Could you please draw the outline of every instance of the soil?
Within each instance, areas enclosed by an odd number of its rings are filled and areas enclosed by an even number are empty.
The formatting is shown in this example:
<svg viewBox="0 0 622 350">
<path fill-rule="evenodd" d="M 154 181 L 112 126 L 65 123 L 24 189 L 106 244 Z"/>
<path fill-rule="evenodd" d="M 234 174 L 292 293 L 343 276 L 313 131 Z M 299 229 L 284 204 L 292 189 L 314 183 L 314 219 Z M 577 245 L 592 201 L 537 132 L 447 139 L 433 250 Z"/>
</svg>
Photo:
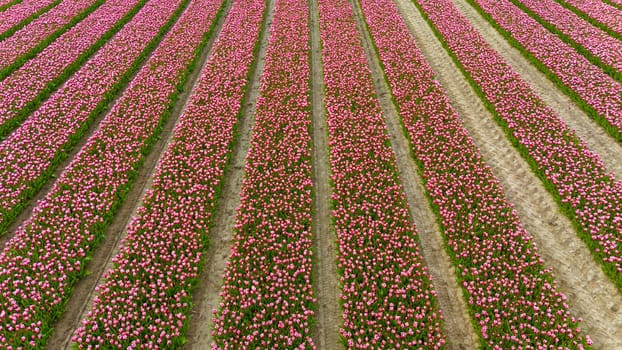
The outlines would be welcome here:
<svg viewBox="0 0 622 350">
<path fill-rule="evenodd" d="M 126 236 L 129 224 L 142 204 L 145 193 L 151 188 L 152 180 L 152 175 L 161 157 L 171 140 L 176 123 L 182 113 L 194 87 L 200 77 L 201 69 L 209 56 L 212 45 L 219 32 L 229 7 L 227 7 L 216 26 L 213 33 L 201 53 L 195 67 L 188 77 L 186 82 L 170 115 L 163 127 L 158 140 L 153 146 L 152 150 L 145 158 L 134 183 L 126 197 L 126 201 L 118 208 L 114 219 L 107 229 L 105 237 L 96 251 L 86 268 L 90 273 L 76 284 L 62 316 L 55 326 L 54 330 L 47 343 L 47 349 L 72 349 L 71 338 L 76 329 L 80 326 L 88 311 L 92 308 L 96 287 L 104 282 L 103 276 L 105 272 L 113 267 L 112 258 L 118 254 L 121 243 Z M 97 120 L 96 126 L 105 116 L 127 89 L 127 85 Z M 73 157 L 97 128 L 93 127 L 93 130 L 89 130 L 89 137 L 84 137 L 75 149 Z M 141 65 L 129 81 L 133 79 L 143 66 Z M 142 64 L 146 63 L 151 55 Z M 65 163 L 69 164 L 69 158 Z"/>
<path fill-rule="evenodd" d="M 324 83 L 323 68 L 321 59 L 322 53 L 320 38 L 318 5 L 316 0 L 309 0 L 310 14 L 310 24 L 312 85 L 313 143 L 313 172 L 312 176 L 314 191 L 313 235 L 314 247 L 314 259 L 313 280 L 315 297 L 317 301 L 317 307 L 314 326 L 314 342 L 319 349 L 334 350 L 343 349 L 339 328 L 343 324 L 342 311 L 339 301 L 341 286 L 337 269 L 337 252 L 336 233 L 331 223 L 331 196 L 328 136 L 324 100 Z"/>
<path fill-rule="evenodd" d="M 574 102 L 535 66 L 530 63 L 520 52 L 509 43 L 474 9 L 465 1 L 453 1 L 469 19 L 473 25 L 489 43 L 532 89 L 566 124 L 572 130 L 586 143 L 589 149 L 600 157 L 607 170 L 614 173 L 616 181 L 622 181 L 622 143 L 615 140 L 595 121 L 589 116 Z"/>
<path fill-rule="evenodd" d="M 251 133 L 255 122 L 255 115 L 256 105 L 260 90 L 260 79 L 264 69 L 266 52 L 274 8 L 274 0 L 269 0 L 268 5 L 268 11 L 262 33 L 260 35 L 261 44 L 256 61 L 250 86 L 243 100 L 243 113 L 238 125 L 238 138 L 234 140 L 232 156 L 224 177 L 222 196 L 219 201 L 213 220 L 214 225 L 210 232 L 209 245 L 206 255 L 205 264 L 199 277 L 199 281 L 193 293 L 193 307 L 191 311 L 189 327 L 186 333 L 187 342 L 183 348 L 195 350 L 210 349 L 213 341 L 212 333 L 213 325 L 213 310 L 217 309 L 220 302 L 220 291 L 223 284 L 223 276 L 230 253 L 230 248 L 236 216 L 236 210 L 240 204 L 240 194 L 245 172 L 246 157 L 250 146 Z"/>
<path fill-rule="evenodd" d="M 438 294 L 437 298 L 445 321 L 444 330 L 448 340 L 447 349 L 476 349 L 478 344 L 478 336 L 473 329 L 461 289 L 455 277 L 455 270 L 449 257 L 443 248 L 443 239 L 434 214 L 425 195 L 423 183 L 417 171 L 417 167 L 410 153 L 410 144 L 400 124 L 400 118 L 391 99 L 390 87 L 386 84 L 377 54 L 371 44 L 371 39 L 368 32 L 363 27 L 363 18 L 357 1 L 355 7 L 355 15 L 364 45 L 370 68 L 374 77 L 374 84 L 386 122 L 387 130 L 396 158 L 401 181 L 408 201 L 410 214 L 419 234 L 420 244 L 420 251 L 431 274 L 435 290 Z"/>
<path fill-rule="evenodd" d="M 487 164 L 501 183 L 506 197 L 514 206 L 524 227 L 534 239 L 546 267 L 552 268 L 559 290 L 568 297 L 568 305 L 573 316 L 584 318 L 581 327 L 594 341 L 594 349 L 607 349 L 622 348 L 622 315 L 618 311 L 622 304 L 622 297 L 620 293 L 603 272 L 584 243 L 577 235 L 570 220 L 560 212 L 556 203 L 526 162 L 510 143 L 487 109 L 431 31 L 415 6 L 407 0 L 397 0 L 402 14 L 409 26 L 417 44 L 432 67 L 438 80 L 442 85 Z M 504 40 L 471 8 L 463 2 L 458 7 L 487 39 L 494 49 L 507 55 L 512 55 L 514 61 L 525 67 L 529 65 L 518 52 L 498 44 Z M 522 68 L 521 73 L 535 68 Z"/>
</svg>

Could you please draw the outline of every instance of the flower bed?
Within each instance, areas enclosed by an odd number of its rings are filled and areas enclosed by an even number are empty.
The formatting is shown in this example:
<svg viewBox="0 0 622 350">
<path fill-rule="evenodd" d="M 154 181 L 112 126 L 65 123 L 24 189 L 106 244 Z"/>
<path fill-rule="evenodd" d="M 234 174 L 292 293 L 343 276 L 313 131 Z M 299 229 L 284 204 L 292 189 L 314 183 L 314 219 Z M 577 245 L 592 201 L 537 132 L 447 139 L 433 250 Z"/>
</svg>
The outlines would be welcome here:
<svg viewBox="0 0 622 350">
<path fill-rule="evenodd" d="M 86 60 L 102 46 L 134 16 L 147 0 L 110 0 L 51 44 L 46 48 L 0 82 L 0 137 L 6 135 L 13 130 L 37 108 L 61 83 L 82 66 Z"/>
<path fill-rule="evenodd" d="M 0 12 L 4 11 L 12 6 L 21 2 L 23 0 L 0 0 Z"/>
<path fill-rule="evenodd" d="M 594 25 L 606 31 L 611 35 L 616 37 L 622 41 L 622 10 L 603 1 L 599 0 L 555 0 L 563 6 L 567 8 Z"/>
<path fill-rule="evenodd" d="M 544 267 L 529 235 L 522 226 L 513 207 L 505 198 L 500 184 L 482 158 L 473 141 L 449 102 L 442 88 L 434 79 L 434 73 L 419 50 L 393 2 L 389 0 L 361 0 L 363 11 L 380 58 L 406 133 L 409 137 L 413 156 L 418 164 L 431 202 L 443 231 L 447 250 L 457 269 L 457 276 L 465 294 L 476 328 L 479 332 L 482 348 L 524 349 L 550 346 L 580 348 L 591 341 L 580 333 L 577 322 L 570 314 L 563 295 L 557 289 L 551 272 Z"/>
<path fill-rule="evenodd" d="M 39 16 L 60 3 L 62 0 L 25 0 L 10 7 L 1 13 L 2 17 L 2 21 L 0 21 L 0 40 L 7 38 Z"/>
<path fill-rule="evenodd" d="M 176 127 L 171 141 L 157 166 L 151 190 L 147 192 L 141 207 L 129 226 L 128 234 L 119 254 L 114 258 L 115 268 L 106 272 L 106 282 L 98 288 L 94 304 L 81 328 L 73 335 L 79 349 L 87 349 L 97 344 L 125 348 L 133 344 L 141 348 L 177 348 L 183 343 L 183 331 L 188 319 L 190 292 L 198 276 L 207 242 L 207 234 L 229 156 L 238 118 L 258 41 L 265 4 L 262 0 L 236 0 L 232 5 L 200 78 Z"/>
<path fill-rule="evenodd" d="M 127 81 L 145 57 L 159 41 L 165 29 L 170 27 L 169 20 L 176 8 L 170 1 L 152 0 L 114 37 L 55 93 L 36 110 L 22 126 L 14 131 L 0 146 L 0 229 L 5 229 L 19 213 L 30 197 L 48 180 L 54 169 L 67 155 L 67 151 L 83 136 L 92 120 L 103 111 L 107 104 Z"/>
<path fill-rule="evenodd" d="M 265 348 L 272 349 L 316 348 L 312 339 L 313 295 L 311 280 L 312 263 L 311 220 L 311 144 L 310 79 L 308 27 L 308 9 L 306 1 L 276 0 L 266 57 L 249 152 L 246 159 L 245 172 L 230 258 L 224 278 L 220 307 L 215 323 L 214 336 L 217 349 Z"/>
<path fill-rule="evenodd" d="M 489 45 L 452 4 L 449 0 L 434 1 L 428 0 L 417 0 L 416 4 L 420 7 L 438 37 L 498 122 L 505 130 L 508 137 L 526 159 L 565 212 L 574 222 L 579 234 L 602 263 L 605 271 L 617 286 L 622 289 L 622 184 L 615 182 L 613 175 L 607 173 L 599 157 L 587 149 L 586 145 L 569 129 L 557 115 L 541 101 L 531 89 Z"/>
<path fill-rule="evenodd" d="M 206 4 L 202 2 L 193 2 L 193 6 L 188 8 L 144 66 L 94 134 L 58 180 L 47 196 L 39 202 L 32 216 L 6 245 L 0 257 L 0 345 L 5 349 L 34 348 L 43 345 L 53 323 L 62 311 L 74 284 L 85 274 L 85 266 L 104 234 L 117 206 L 122 202 L 142 160 L 155 140 L 164 121 L 169 113 L 193 63 L 206 40 L 206 36 L 218 11 L 219 3 L 211 1 Z M 141 26 L 146 31 L 160 31 L 158 24 L 170 28 L 188 3 L 181 0 L 173 5 L 169 0 L 152 0 L 137 17 L 137 21 L 144 16 L 149 20 Z M 140 40 L 139 31 L 133 31 Z"/>
<path fill-rule="evenodd" d="M 565 8 L 553 0 L 536 1 L 534 0 L 510 0 L 516 5 L 563 40 L 600 67 L 604 69 L 607 73 L 619 81 L 622 80 L 622 43 L 586 21 L 571 11 Z"/>
<path fill-rule="evenodd" d="M 346 0 L 319 0 L 320 32 L 323 47 L 322 56 L 326 86 L 325 90 L 330 153 L 331 177 L 334 187 L 333 198 L 333 214 L 338 243 L 338 266 L 343 286 L 341 299 L 344 310 L 344 323 L 341 333 L 347 348 L 354 349 L 383 348 L 412 348 L 443 349 L 446 341 L 442 328 L 442 317 L 438 307 L 430 276 L 420 254 L 416 229 L 410 219 L 405 195 L 399 181 L 396 163 L 378 101 L 373 87 L 371 75 L 355 23 L 352 10 Z"/>
<path fill-rule="evenodd" d="M 563 90 L 568 94 L 616 139 L 622 140 L 622 84 L 604 73 L 601 69 L 591 64 L 587 59 L 542 26 L 507 0 L 496 1 L 492 0 L 469 0 L 489 21 L 493 23 L 512 44 L 517 47 L 537 66 L 542 70 Z"/>
<path fill-rule="evenodd" d="M 4 78 L 42 50 L 64 33 L 87 16 L 97 8 L 103 4 L 104 0 L 68 0 L 61 3 L 12 35 L 4 40 L 0 41 L 0 78 Z"/>
</svg>

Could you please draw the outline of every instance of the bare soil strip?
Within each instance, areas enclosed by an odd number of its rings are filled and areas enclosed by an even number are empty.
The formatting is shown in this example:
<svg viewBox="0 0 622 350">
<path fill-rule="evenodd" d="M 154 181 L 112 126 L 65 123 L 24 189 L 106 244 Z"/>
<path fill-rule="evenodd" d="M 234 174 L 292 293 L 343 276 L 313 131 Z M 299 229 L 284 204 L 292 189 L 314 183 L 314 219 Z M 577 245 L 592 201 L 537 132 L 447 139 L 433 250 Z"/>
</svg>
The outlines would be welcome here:
<svg viewBox="0 0 622 350">
<path fill-rule="evenodd" d="M 153 179 L 152 175 L 162 155 L 166 149 L 172 138 L 174 128 L 187 103 L 193 89 L 210 54 L 213 43 L 218 36 L 231 5 L 229 1 L 219 19 L 193 70 L 190 74 L 169 117 L 164 125 L 159 138 L 150 152 L 145 158 L 134 183 L 127 195 L 126 201 L 119 207 L 115 217 L 107 229 L 105 237 L 86 268 L 90 273 L 75 285 L 73 293 L 67 304 L 66 310 L 54 327 L 54 332 L 49 339 L 47 345 L 47 349 L 72 349 L 71 337 L 92 306 L 95 295 L 95 288 L 103 282 L 103 274 L 113 266 L 111 259 L 118 254 L 121 243 L 126 236 L 129 223 L 140 207 L 145 194 L 151 187 Z M 96 129 L 94 126 L 74 150 L 70 159 L 77 153 Z M 97 123 L 104 117 L 124 92 L 124 88 L 101 116 Z M 128 81 L 131 82 L 144 65 L 141 65 Z M 59 173 L 71 160 L 67 160 L 58 171 Z M 149 60 L 150 54 L 144 62 Z"/>
<path fill-rule="evenodd" d="M 240 204 L 240 194 L 245 172 L 245 164 L 255 119 L 256 105 L 260 90 L 260 79 L 264 69 L 266 52 L 274 8 L 274 0 L 268 0 L 263 30 L 260 34 L 260 46 L 254 66 L 249 88 L 243 99 L 242 116 L 238 123 L 238 134 L 234 142 L 230 162 L 225 172 L 222 193 L 213 218 L 213 226 L 209 234 L 209 246 L 205 255 L 205 264 L 198 278 L 199 282 L 194 292 L 189 326 L 186 334 L 187 342 L 183 348 L 195 350 L 211 349 L 213 338 L 211 333 L 213 328 L 213 310 L 218 308 L 220 300 L 219 293 L 223 284 L 223 275 L 230 253 L 230 247 L 236 216 L 236 210 Z"/>
<path fill-rule="evenodd" d="M 448 340 L 447 349 L 477 349 L 479 337 L 473 329 L 461 289 L 455 277 L 455 270 L 449 257 L 443 248 L 443 240 L 434 214 L 429 205 L 421 179 L 417 171 L 417 167 L 411 155 L 409 142 L 403 131 L 398 113 L 391 99 L 390 88 L 387 84 L 376 52 L 372 45 L 372 40 L 363 23 L 364 19 L 359 4 L 357 0 L 351 0 L 368 61 L 374 77 L 374 84 L 385 119 L 393 150 L 396 155 L 397 164 L 401 180 L 407 199 L 411 216 L 419 234 L 421 252 L 432 278 L 434 287 L 438 294 L 437 298 L 445 321 L 444 330 Z"/>
<path fill-rule="evenodd" d="M 313 222 L 312 226 L 314 245 L 313 285 L 318 307 L 316 313 L 314 328 L 314 341 L 317 347 L 322 350 L 334 350 L 343 349 L 339 329 L 343 323 L 342 312 L 339 302 L 339 297 L 341 289 L 337 267 L 337 255 L 336 233 L 331 224 L 331 202 L 330 169 L 328 149 L 328 139 L 324 100 L 324 83 L 323 68 L 321 59 L 322 51 L 320 39 L 318 5 L 316 0 L 309 0 L 311 53 L 313 134 L 313 171 L 312 176 L 314 192 Z"/>
<path fill-rule="evenodd" d="M 614 173 L 616 181 L 622 181 L 622 144 L 613 139 L 607 132 L 590 117 L 536 67 L 524 58 L 521 53 L 510 44 L 474 9 L 466 1 L 454 0 L 454 4 L 470 21 L 486 40 L 521 77 L 525 81 L 529 84 L 536 93 L 587 145 L 590 150 L 599 155 L 607 170 Z"/>
<path fill-rule="evenodd" d="M 497 125 L 492 116 L 456 66 L 410 0 L 395 0 L 417 43 L 436 74 L 437 78 L 449 96 L 452 104 L 457 111 L 487 164 L 501 183 L 507 198 L 514 205 L 525 228 L 534 238 L 540 254 L 547 267 L 552 268 L 557 281 L 559 290 L 568 297 L 568 304 L 573 315 L 584 319 L 582 327 L 594 341 L 595 349 L 615 349 L 622 348 L 622 315 L 619 311 L 622 306 L 622 296 L 601 269 L 581 239 L 577 236 L 569 219 L 559 211 L 555 202 L 526 162 L 506 138 L 502 129 Z"/>
</svg>

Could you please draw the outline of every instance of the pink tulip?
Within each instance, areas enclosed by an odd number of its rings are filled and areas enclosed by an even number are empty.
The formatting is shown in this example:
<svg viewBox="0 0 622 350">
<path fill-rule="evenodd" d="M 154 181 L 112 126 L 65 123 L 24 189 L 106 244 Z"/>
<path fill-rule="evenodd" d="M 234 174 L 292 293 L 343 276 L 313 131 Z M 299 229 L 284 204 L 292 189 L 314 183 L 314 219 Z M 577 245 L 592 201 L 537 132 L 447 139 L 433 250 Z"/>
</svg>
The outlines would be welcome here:
<svg viewBox="0 0 622 350">
<path fill-rule="evenodd" d="M 366 349 L 373 348 L 415 348 L 438 349 L 443 348 L 446 340 L 440 329 L 442 317 L 436 303 L 431 280 L 420 254 L 417 242 L 417 232 L 410 220 L 404 193 L 400 185 L 394 155 L 391 148 L 365 56 L 349 3 L 345 0 L 334 1 L 320 0 L 319 5 L 323 63 L 326 86 L 326 104 L 329 133 L 330 161 L 334 186 L 333 199 L 335 226 L 339 246 L 338 267 L 342 273 L 344 322 L 341 333 L 350 348 Z"/>
</svg>

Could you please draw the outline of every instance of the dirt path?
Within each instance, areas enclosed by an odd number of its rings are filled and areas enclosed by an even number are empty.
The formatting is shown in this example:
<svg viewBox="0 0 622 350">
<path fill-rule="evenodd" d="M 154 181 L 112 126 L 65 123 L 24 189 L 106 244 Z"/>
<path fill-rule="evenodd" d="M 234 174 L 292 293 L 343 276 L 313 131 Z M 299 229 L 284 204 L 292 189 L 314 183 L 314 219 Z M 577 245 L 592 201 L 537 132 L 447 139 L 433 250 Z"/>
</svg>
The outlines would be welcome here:
<svg viewBox="0 0 622 350">
<path fill-rule="evenodd" d="M 339 297 L 341 293 L 341 287 L 337 267 L 337 251 L 336 234 L 331 223 L 331 204 L 330 169 L 328 149 L 328 139 L 324 100 L 324 83 L 323 68 L 321 58 L 322 52 L 320 38 L 318 5 L 316 0 L 309 0 L 311 53 L 313 133 L 313 171 L 314 203 L 313 224 L 314 256 L 313 277 L 314 291 L 318 307 L 316 311 L 314 329 L 314 341 L 319 350 L 332 350 L 343 349 L 343 345 L 340 341 L 339 329 L 343 323 L 342 310 L 339 304 Z"/>
<path fill-rule="evenodd" d="M 363 19 L 361 10 L 357 0 L 351 0 L 354 5 L 357 26 L 362 34 L 362 38 L 367 58 L 374 77 L 374 84 L 385 119 L 393 150 L 396 155 L 397 164 L 401 180 L 407 199 L 411 216 L 419 233 L 420 245 L 420 250 L 433 280 L 434 287 L 438 294 L 438 299 L 445 322 L 445 327 L 444 331 L 448 339 L 448 349 L 477 349 L 478 337 L 471 325 L 470 319 L 462 293 L 455 277 L 455 270 L 448 256 L 443 248 L 443 240 L 433 212 L 425 195 L 424 188 L 415 163 L 410 154 L 410 144 L 403 131 L 398 114 L 391 100 L 390 87 L 386 84 L 377 54 L 371 45 L 371 38 L 367 31 L 363 29 Z"/>
<path fill-rule="evenodd" d="M 236 216 L 236 210 L 240 204 L 240 194 L 245 172 L 245 166 L 246 158 L 250 145 L 251 134 L 255 120 L 256 105 L 260 90 L 260 79 L 264 69 L 266 52 L 274 8 L 274 0 L 269 0 L 263 29 L 260 35 L 261 44 L 256 60 L 251 68 L 253 72 L 250 86 L 243 99 L 242 115 L 238 125 L 238 135 L 234 142 L 231 159 L 224 176 L 222 194 L 213 218 L 213 226 L 210 231 L 209 244 L 204 265 L 201 273 L 198 278 L 199 282 L 194 292 L 189 326 L 186 335 L 187 342 L 183 348 L 194 350 L 211 349 L 213 338 L 211 333 L 213 328 L 213 310 L 218 308 L 220 300 L 219 293 L 223 284 L 223 275 L 230 253 L 230 247 Z"/>
<path fill-rule="evenodd" d="M 519 51 L 513 47 L 474 9 L 465 0 L 453 0 L 454 3 L 486 40 L 503 58 L 531 87 L 542 100 L 572 129 L 587 144 L 589 149 L 599 155 L 607 170 L 614 173 L 617 181 L 622 181 L 622 144 L 609 136 L 605 130 L 592 119 L 562 91 L 539 70 L 525 59 Z"/>
<path fill-rule="evenodd" d="M 559 211 L 555 202 L 526 162 L 513 147 L 493 118 L 429 28 L 417 9 L 409 0 L 396 0 L 401 13 L 406 20 L 417 43 L 435 72 L 437 78 L 444 88 L 487 164 L 491 167 L 496 177 L 500 180 L 507 198 L 514 205 L 525 228 L 534 238 L 546 266 L 552 268 L 560 289 L 568 298 L 568 304 L 573 315 L 585 319 L 581 326 L 594 340 L 595 349 L 622 349 L 622 313 L 618 312 L 622 305 L 622 297 L 615 287 L 604 274 L 581 239 L 577 236 L 569 219 Z"/>
<path fill-rule="evenodd" d="M 120 245 L 127 233 L 127 227 L 141 205 L 146 191 L 150 189 L 153 181 L 152 175 L 159 160 L 166 149 L 172 138 L 174 128 L 200 75 L 202 69 L 209 55 L 212 45 L 219 33 L 230 6 L 230 0 L 215 27 L 211 37 L 202 51 L 194 69 L 190 74 L 169 117 L 164 125 L 159 137 L 149 154 L 145 157 L 144 162 L 138 173 L 133 185 L 127 195 L 127 200 L 118 208 L 113 220 L 107 229 L 104 238 L 86 268 L 90 273 L 75 285 L 73 293 L 67 304 L 65 312 L 54 327 L 54 331 L 47 344 L 47 349 L 72 349 L 71 338 L 74 332 L 80 325 L 87 312 L 92 308 L 96 287 L 103 283 L 103 273 L 113 267 L 112 258 L 118 254 Z M 117 96 L 108 109 L 99 118 L 102 119 L 120 96 L 125 92 L 127 85 Z M 93 127 L 94 130 L 89 130 L 89 135 L 81 140 L 80 147 L 76 147 L 75 154 L 97 128 Z M 131 81 L 149 59 L 150 54 L 132 76 Z"/>
</svg>

